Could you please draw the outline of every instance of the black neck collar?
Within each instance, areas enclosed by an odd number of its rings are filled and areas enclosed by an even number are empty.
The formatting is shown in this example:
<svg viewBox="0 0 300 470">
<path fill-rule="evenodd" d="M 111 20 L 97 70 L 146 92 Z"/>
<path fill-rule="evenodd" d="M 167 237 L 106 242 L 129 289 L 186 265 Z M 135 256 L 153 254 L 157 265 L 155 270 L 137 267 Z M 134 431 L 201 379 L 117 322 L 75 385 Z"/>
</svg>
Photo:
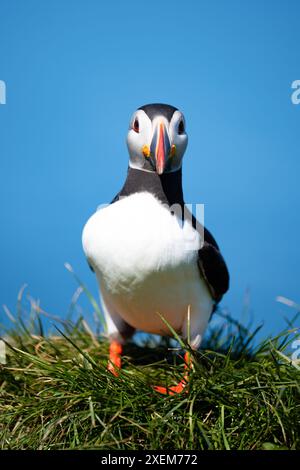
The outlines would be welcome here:
<svg viewBox="0 0 300 470">
<path fill-rule="evenodd" d="M 149 192 L 158 198 L 163 203 L 170 205 L 177 204 L 184 205 L 182 185 L 182 168 L 172 173 L 166 173 L 159 175 L 154 171 L 147 172 L 129 167 L 125 183 L 119 194 L 119 197 L 128 196 L 137 192 L 141 192 L 145 191 Z"/>
</svg>

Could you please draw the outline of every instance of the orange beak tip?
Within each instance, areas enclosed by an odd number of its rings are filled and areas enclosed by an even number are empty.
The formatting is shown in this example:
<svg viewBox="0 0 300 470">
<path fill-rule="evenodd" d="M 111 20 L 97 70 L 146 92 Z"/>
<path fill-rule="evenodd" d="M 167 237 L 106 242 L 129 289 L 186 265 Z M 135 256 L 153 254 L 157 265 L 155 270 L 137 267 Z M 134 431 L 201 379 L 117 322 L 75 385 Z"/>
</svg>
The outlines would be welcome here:
<svg viewBox="0 0 300 470">
<path fill-rule="evenodd" d="M 160 176 L 163 173 L 165 164 L 165 158 L 164 139 L 164 125 L 160 123 L 159 132 L 159 136 L 156 153 L 157 152 L 156 158 L 157 164 L 157 172 Z"/>
</svg>

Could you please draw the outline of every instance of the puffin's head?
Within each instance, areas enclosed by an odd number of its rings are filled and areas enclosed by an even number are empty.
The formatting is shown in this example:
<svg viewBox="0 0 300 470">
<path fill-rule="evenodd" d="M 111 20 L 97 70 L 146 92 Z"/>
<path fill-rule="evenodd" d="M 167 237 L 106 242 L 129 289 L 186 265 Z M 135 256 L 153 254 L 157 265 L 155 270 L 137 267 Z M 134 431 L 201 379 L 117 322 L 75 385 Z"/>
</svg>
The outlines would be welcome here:
<svg viewBox="0 0 300 470">
<path fill-rule="evenodd" d="M 159 174 L 173 172 L 181 168 L 183 156 L 187 145 L 188 139 L 185 128 L 185 120 L 183 114 L 176 108 L 170 105 L 162 104 L 149 104 L 141 107 L 134 113 L 131 119 L 127 139 L 127 144 L 130 156 L 129 166 L 136 169 L 151 171 L 155 171 Z"/>
</svg>

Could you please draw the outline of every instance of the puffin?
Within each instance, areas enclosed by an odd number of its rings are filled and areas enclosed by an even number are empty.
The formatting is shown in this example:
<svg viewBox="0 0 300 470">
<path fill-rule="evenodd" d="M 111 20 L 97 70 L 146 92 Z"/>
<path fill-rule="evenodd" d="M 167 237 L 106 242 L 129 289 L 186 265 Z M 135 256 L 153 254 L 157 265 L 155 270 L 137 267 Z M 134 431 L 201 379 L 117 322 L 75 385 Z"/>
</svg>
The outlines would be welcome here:
<svg viewBox="0 0 300 470">
<path fill-rule="evenodd" d="M 154 386 L 155 391 L 165 394 L 174 394 L 186 389 L 192 364 L 190 351 L 198 349 L 211 316 L 229 287 L 229 272 L 217 242 L 207 228 L 198 221 L 184 200 L 182 182 L 182 163 L 188 140 L 184 114 L 177 108 L 169 104 L 155 103 L 142 106 L 135 111 L 130 120 L 127 138 L 129 157 L 128 171 L 123 187 L 110 203 L 102 206 L 87 220 L 82 233 L 82 246 L 90 268 L 95 273 L 99 287 L 102 310 L 106 321 L 109 344 L 109 357 L 107 369 L 118 377 L 122 362 L 121 357 L 124 344 L 137 330 L 169 337 L 175 332 L 184 340 L 189 342 L 189 347 L 184 356 L 185 375 L 179 383 L 170 387 Z"/>
</svg>

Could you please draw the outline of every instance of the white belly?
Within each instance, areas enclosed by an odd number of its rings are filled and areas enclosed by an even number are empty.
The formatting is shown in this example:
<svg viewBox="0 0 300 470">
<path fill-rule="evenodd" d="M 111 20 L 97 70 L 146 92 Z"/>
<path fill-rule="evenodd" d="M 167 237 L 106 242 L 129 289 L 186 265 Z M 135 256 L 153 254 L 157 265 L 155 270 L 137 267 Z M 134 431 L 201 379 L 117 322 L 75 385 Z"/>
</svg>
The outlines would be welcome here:
<svg viewBox="0 0 300 470">
<path fill-rule="evenodd" d="M 100 285 L 100 289 L 107 306 L 112 308 L 131 326 L 151 333 L 170 334 L 169 328 L 161 321 L 160 314 L 169 322 L 176 331 L 180 333 L 190 305 L 192 319 L 198 330 L 205 328 L 212 309 L 213 302 L 206 286 L 200 276 L 197 264 L 198 250 L 200 246 L 200 237 L 188 221 L 182 225 L 176 217 L 153 196 L 149 193 L 137 193 L 98 211 L 88 220 L 83 232 L 83 246 L 85 253 L 95 270 Z"/>
</svg>

